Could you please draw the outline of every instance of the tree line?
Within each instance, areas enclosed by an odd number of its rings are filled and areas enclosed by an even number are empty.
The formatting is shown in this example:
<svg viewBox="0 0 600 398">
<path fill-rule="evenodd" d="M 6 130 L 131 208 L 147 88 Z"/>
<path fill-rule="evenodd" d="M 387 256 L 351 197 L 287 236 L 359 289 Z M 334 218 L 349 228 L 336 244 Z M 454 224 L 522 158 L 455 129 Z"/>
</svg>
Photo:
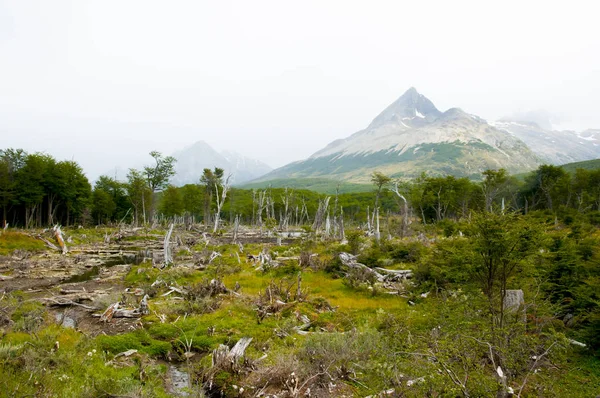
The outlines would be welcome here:
<svg viewBox="0 0 600 398">
<path fill-rule="evenodd" d="M 577 169 L 573 174 L 557 166 L 543 165 L 526 175 L 512 176 L 505 169 L 483 171 L 480 182 L 452 176 L 432 176 L 424 174 L 411 181 L 394 180 L 389 176 L 376 172 L 372 174 L 373 192 L 326 195 L 303 189 L 271 188 L 249 190 L 231 187 L 222 168 L 206 169 L 197 183 L 178 187 L 168 184 L 174 173 L 175 158 L 165 157 L 156 151 L 149 153 L 155 162 L 140 170 L 130 169 L 125 181 L 102 175 L 92 187 L 80 166 L 74 161 L 58 161 L 48 154 L 39 153 L 29 154 L 20 149 L 0 149 L 0 202 L 3 224 L 26 227 L 39 227 L 53 225 L 131 223 L 139 225 L 160 219 L 180 219 L 213 225 L 217 219 L 233 223 L 236 218 L 244 224 L 261 225 L 268 220 L 276 225 L 312 225 L 319 209 L 320 203 L 327 195 L 334 198 L 326 213 L 342 212 L 346 222 L 365 223 L 377 211 L 378 217 L 386 214 L 399 213 L 406 219 L 417 219 L 424 224 L 463 219 L 475 211 L 510 210 L 525 214 L 535 210 L 548 210 L 554 213 L 575 213 L 598 214 L 600 220 L 600 170 Z"/>
</svg>

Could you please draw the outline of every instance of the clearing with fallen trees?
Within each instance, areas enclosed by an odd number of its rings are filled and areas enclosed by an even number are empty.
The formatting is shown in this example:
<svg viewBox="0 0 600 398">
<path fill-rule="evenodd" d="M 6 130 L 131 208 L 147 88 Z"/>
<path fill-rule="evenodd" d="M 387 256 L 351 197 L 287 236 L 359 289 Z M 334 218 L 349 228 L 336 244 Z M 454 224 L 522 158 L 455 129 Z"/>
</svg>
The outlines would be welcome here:
<svg viewBox="0 0 600 398">
<path fill-rule="evenodd" d="M 170 222 L 149 227 L 52 228 L 45 230 L 6 230 L 0 239 L 0 369 L 5 376 L 0 381 L 1 391 L 14 391 L 16 395 L 67 396 L 213 396 L 249 397 L 410 396 L 583 396 L 595 393 L 600 379 L 597 354 L 598 344 L 585 327 L 594 327 L 573 309 L 562 316 L 550 299 L 558 290 L 548 290 L 548 279 L 558 280 L 556 266 L 569 255 L 581 268 L 598 257 L 593 241 L 576 239 L 573 227 L 531 216 L 487 214 L 456 222 L 450 235 L 440 226 L 401 222 L 401 236 L 376 236 L 368 225 L 358 225 L 339 233 L 342 224 L 328 216 L 326 200 L 315 214 L 312 228 L 244 226 L 237 220 L 214 234 L 214 225 Z"/>
</svg>

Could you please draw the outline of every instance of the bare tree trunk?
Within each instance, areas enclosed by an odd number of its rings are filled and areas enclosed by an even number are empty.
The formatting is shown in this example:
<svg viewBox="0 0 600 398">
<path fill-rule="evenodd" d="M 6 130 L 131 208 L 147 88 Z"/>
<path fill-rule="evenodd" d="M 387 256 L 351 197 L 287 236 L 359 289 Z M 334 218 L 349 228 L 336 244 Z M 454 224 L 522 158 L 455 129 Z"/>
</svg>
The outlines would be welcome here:
<svg viewBox="0 0 600 398">
<path fill-rule="evenodd" d="M 146 218 L 145 201 L 145 197 L 143 191 L 142 194 L 142 208 L 143 220 L 143 224 L 146 224 Z"/>
<path fill-rule="evenodd" d="M 164 265 L 167 266 L 173 263 L 173 259 L 170 246 L 170 240 L 174 225 L 172 222 L 166 235 L 163 243 L 164 255 Z"/>
<path fill-rule="evenodd" d="M 215 183 L 215 188 L 217 195 L 216 194 L 217 208 L 215 218 L 213 233 L 217 232 L 219 226 L 220 220 L 220 214 L 221 210 L 226 198 L 229 187 L 229 182 L 231 175 L 229 175 L 226 180 L 222 188 L 221 196 L 219 198 L 219 187 L 217 183 Z"/>
<path fill-rule="evenodd" d="M 379 244 L 380 240 L 380 232 L 379 213 L 379 208 L 376 208 L 375 211 L 375 221 L 376 227 L 375 234 L 376 240 Z"/>
<path fill-rule="evenodd" d="M 319 205 L 312 228 L 313 228 L 314 231 L 316 235 L 321 228 L 324 221 L 325 216 L 327 213 L 330 197 L 326 197 L 326 199 L 319 201 Z"/>
<path fill-rule="evenodd" d="M 233 242 L 235 243 L 237 241 L 240 223 L 240 219 L 239 215 L 236 215 L 234 222 L 233 231 Z"/>
<path fill-rule="evenodd" d="M 403 210 L 402 231 L 402 237 L 406 236 L 408 225 L 408 203 L 406 197 L 399 192 L 398 186 L 398 182 L 395 182 L 394 189 L 394 191 L 399 198 L 403 201 Z"/>
</svg>

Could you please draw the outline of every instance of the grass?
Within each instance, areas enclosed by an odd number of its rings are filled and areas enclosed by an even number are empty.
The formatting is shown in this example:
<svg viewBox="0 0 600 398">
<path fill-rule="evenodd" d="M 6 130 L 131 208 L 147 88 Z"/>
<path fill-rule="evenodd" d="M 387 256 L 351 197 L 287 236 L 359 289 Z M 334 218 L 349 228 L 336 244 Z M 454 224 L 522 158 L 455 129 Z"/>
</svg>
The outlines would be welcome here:
<svg viewBox="0 0 600 398">
<path fill-rule="evenodd" d="M 252 372 L 219 371 L 214 378 L 215 383 L 226 388 L 231 385 L 252 385 L 247 377 L 257 377 L 255 385 L 283 386 L 293 370 L 303 383 L 327 367 L 346 396 L 368 396 L 393 387 L 402 396 L 425 396 L 432 391 L 443 391 L 444 397 L 461 395 L 445 374 L 438 373 L 438 361 L 396 354 L 402 352 L 434 352 L 457 372 L 468 371 L 472 396 L 491 396 L 497 387 L 495 372 L 486 362 L 487 348 L 470 339 L 460 339 L 461 334 L 481 338 L 487 317 L 481 315 L 482 295 L 465 289 L 454 296 L 432 293 L 426 298 L 419 297 L 425 287 L 407 287 L 406 297 L 371 291 L 366 285 L 351 286 L 335 272 L 328 272 L 338 251 L 348 249 L 338 244 L 306 242 L 288 246 L 246 244 L 239 264 L 237 255 L 239 248 L 235 245 L 196 247 L 195 252 L 222 253 L 203 271 L 184 267 L 154 268 L 148 264 L 133 266 L 125 278 L 126 286 L 144 288 L 150 296 L 150 314 L 141 319 L 144 328 L 118 335 L 90 337 L 77 331 L 52 325 L 44 306 L 24 300 L 26 295 L 14 292 L 0 299 L 0 310 L 7 308 L 11 324 L 0 331 L 0 369 L 4 377 L 0 378 L 0 391 L 12 391 L 21 396 L 167 396 L 164 385 L 166 367 L 161 364 L 164 358 L 183 359 L 189 349 L 197 354 L 187 363 L 196 383 L 211 365 L 211 352 L 221 344 L 231 347 L 242 337 L 253 337 L 246 356 L 252 360 L 268 355 Z M 563 367 L 559 369 L 546 368 L 530 377 L 530 386 L 525 391 L 527 396 L 584 396 L 600 384 L 600 362 L 586 354 L 575 352 L 569 360 L 553 359 Z M 370 256 L 389 267 L 413 268 L 428 260 L 427 251 L 421 244 L 393 241 L 379 246 L 366 244 L 360 250 L 365 257 Z M 225 295 L 210 297 L 187 296 L 177 300 L 178 292 L 162 298 L 168 287 L 162 284 L 150 289 L 150 284 L 159 279 L 194 292 L 194 285 L 204 283 L 218 277 L 230 290 L 239 282 L 241 296 Z M 265 247 L 283 257 L 296 256 L 305 251 L 319 254 L 313 267 L 300 269 L 295 260 L 288 260 L 280 267 L 266 271 L 256 270 L 257 264 L 245 262 L 245 253 L 257 254 Z M 267 302 L 265 290 L 272 284 L 290 289 L 291 296 L 283 308 L 258 321 L 259 294 Z M 302 324 L 301 316 L 307 316 L 311 322 L 307 335 L 300 335 L 295 328 Z M 297 301 L 295 296 L 298 272 L 302 275 L 303 300 Z M 139 352 L 129 358 L 114 359 L 115 354 L 135 348 Z M 407 381 L 426 376 L 426 382 L 409 388 Z M 531 353 L 526 351 L 519 360 L 527 361 Z M 519 385 L 521 380 L 512 380 L 511 386 Z M 229 388 L 226 396 L 237 394 Z M 332 395 L 343 395 L 337 390 Z"/>
<path fill-rule="evenodd" d="M 6 231 L 1 233 L 0 234 L 0 255 L 10 255 L 16 250 L 36 252 L 37 251 L 41 251 L 45 249 L 44 243 L 40 240 L 25 234 L 18 232 Z"/>
</svg>

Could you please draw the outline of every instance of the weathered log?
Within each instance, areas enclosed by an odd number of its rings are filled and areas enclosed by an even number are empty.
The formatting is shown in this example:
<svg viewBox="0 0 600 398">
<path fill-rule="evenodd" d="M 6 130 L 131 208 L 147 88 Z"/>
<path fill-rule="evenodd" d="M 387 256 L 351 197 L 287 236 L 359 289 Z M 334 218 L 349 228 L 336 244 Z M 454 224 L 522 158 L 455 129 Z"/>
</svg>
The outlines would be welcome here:
<svg viewBox="0 0 600 398">
<path fill-rule="evenodd" d="M 100 317 L 101 322 L 109 322 L 113 317 L 115 313 L 119 308 L 119 301 L 115 303 L 110 305 Z"/>
<path fill-rule="evenodd" d="M 95 311 L 97 308 L 85 305 L 72 300 L 67 300 L 60 298 L 57 299 L 53 298 L 45 298 L 41 299 L 45 305 L 50 306 L 78 306 L 88 310 Z"/>
<path fill-rule="evenodd" d="M 350 268 L 361 269 L 368 273 L 373 274 L 379 282 L 383 282 L 385 279 L 384 275 L 381 274 L 363 264 L 356 262 L 356 256 L 348 253 L 343 252 L 338 255 L 340 259 L 344 265 Z"/>
<path fill-rule="evenodd" d="M 379 267 L 374 268 L 380 272 L 385 274 L 384 277 L 387 280 L 392 280 L 396 281 L 397 280 L 408 279 L 412 278 L 412 270 L 391 270 Z"/>
</svg>

